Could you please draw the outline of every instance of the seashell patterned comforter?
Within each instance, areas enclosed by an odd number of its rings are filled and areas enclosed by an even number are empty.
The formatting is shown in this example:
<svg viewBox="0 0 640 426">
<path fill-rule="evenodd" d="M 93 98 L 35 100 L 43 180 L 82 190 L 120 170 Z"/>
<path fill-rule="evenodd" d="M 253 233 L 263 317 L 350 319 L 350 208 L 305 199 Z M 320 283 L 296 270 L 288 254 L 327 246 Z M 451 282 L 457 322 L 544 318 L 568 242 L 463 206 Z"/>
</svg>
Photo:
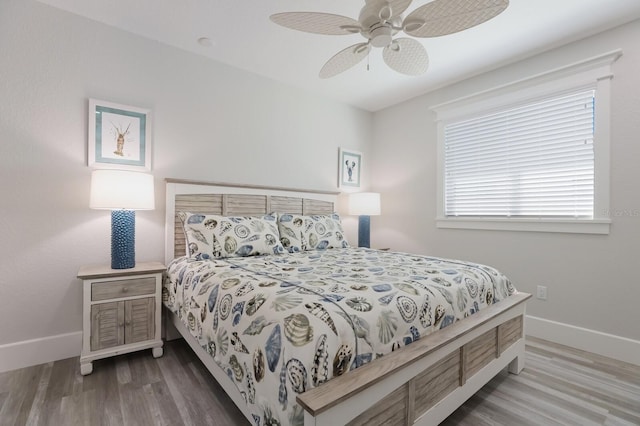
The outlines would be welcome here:
<svg viewBox="0 0 640 426">
<path fill-rule="evenodd" d="M 170 262 L 163 290 L 163 303 L 177 315 L 234 383 L 247 403 L 256 425 L 303 424 L 303 411 L 296 403 L 296 395 L 393 351 L 507 297 L 516 291 L 508 279 L 492 267 L 460 261 L 359 248 L 346 248 L 288 254 L 197 261 L 182 257 Z"/>
</svg>

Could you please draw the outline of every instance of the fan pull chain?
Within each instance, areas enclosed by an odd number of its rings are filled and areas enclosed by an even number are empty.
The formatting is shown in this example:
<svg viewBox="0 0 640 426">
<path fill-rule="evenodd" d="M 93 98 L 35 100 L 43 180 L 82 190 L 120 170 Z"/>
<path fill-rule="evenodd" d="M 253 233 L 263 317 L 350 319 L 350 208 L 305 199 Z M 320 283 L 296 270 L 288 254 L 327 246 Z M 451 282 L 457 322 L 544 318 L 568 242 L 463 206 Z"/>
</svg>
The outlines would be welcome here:
<svg viewBox="0 0 640 426">
<path fill-rule="evenodd" d="M 371 49 L 369 49 L 369 51 L 367 53 L 367 66 L 366 68 L 368 72 L 370 69 L 370 53 Z"/>
</svg>

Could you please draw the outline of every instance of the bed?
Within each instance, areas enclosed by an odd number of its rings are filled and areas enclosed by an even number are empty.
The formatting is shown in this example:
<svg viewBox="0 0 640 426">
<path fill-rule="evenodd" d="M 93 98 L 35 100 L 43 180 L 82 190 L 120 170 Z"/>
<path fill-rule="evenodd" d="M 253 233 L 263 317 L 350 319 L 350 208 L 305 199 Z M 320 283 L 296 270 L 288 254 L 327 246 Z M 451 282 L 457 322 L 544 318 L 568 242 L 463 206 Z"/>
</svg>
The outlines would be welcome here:
<svg viewBox="0 0 640 426">
<path fill-rule="evenodd" d="M 524 317 L 527 294 L 517 292 L 508 279 L 491 267 L 454 260 L 349 247 L 335 214 L 338 193 L 210 183 L 168 179 L 166 189 L 166 261 L 168 268 L 163 291 L 166 323 L 185 339 L 252 425 L 281 424 L 327 425 L 348 424 L 438 424 L 506 366 L 515 375 L 524 367 Z M 288 234 L 291 229 L 321 230 L 317 232 Z M 218 237 L 211 242 L 204 235 L 210 231 Z M 270 235 L 279 231 L 277 242 Z"/>
</svg>

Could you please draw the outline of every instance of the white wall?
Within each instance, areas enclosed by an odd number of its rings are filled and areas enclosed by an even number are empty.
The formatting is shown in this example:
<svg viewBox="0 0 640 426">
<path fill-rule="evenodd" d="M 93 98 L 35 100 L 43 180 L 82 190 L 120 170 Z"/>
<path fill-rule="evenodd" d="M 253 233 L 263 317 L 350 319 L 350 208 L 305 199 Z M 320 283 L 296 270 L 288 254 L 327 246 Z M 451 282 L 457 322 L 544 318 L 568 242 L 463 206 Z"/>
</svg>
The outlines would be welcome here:
<svg viewBox="0 0 640 426">
<path fill-rule="evenodd" d="M 640 43 L 640 20 L 624 26 L 496 70 L 442 89 L 374 114 L 373 188 L 382 192 L 383 215 L 372 219 L 372 245 L 439 256 L 467 259 L 496 266 L 508 275 L 519 290 L 535 294 L 536 285 L 547 285 L 548 301 L 531 300 L 527 312 L 533 316 L 634 340 L 640 344 L 639 310 L 640 288 L 640 165 Z M 436 207 L 436 133 L 435 114 L 428 109 L 432 106 L 611 51 L 623 48 L 623 57 L 612 66 L 615 76 L 612 84 L 611 195 L 611 212 L 633 216 L 612 217 L 611 235 L 593 235 L 439 229 L 435 227 Z M 636 360 L 640 365 L 640 352 L 636 352 Z"/>
<path fill-rule="evenodd" d="M 338 146 L 368 153 L 372 132 L 372 114 L 271 81 L 29 0 L 1 0 L 0 11 L 0 236 L 0 371 L 9 360 L 2 358 L 3 348 L 19 354 L 20 342 L 71 333 L 71 338 L 59 341 L 74 342 L 65 356 L 78 355 L 81 324 L 81 283 L 75 277 L 80 265 L 108 263 L 110 258 L 110 213 L 88 208 L 90 169 L 86 166 L 88 97 L 153 109 L 153 170 L 156 186 L 156 211 L 137 213 L 137 261 L 164 260 L 164 177 L 336 190 Z M 355 230 L 347 236 L 355 241 Z"/>
</svg>

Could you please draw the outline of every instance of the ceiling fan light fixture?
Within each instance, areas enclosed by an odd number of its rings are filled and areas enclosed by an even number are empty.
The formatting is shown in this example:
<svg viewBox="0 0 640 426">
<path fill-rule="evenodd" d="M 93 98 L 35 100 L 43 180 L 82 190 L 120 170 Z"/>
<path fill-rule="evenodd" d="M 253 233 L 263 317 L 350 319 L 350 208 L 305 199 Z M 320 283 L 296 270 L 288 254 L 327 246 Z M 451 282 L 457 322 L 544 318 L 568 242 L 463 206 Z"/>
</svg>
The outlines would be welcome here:
<svg viewBox="0 0 640 426">
<path fill-rule="evenodd" d="M 273 14 L 270 18 L 274 23 L 291 29 L 310 33 L 328 35 L 348 35 L 358 33 L 367 41 L 363 43 L 357 43 L 342 50 L 326 61 L 319 74 L 319 78 L 330 78 L 352 67 L 368 56 L 371 46 L 382 49 L 383 60 L 393 70 L 406 75 L 417 76 L 426 72 L 429 65 L 429 57 L 423 45 L 413 38 L 392 38 L 402 31 L 411 37 L 428 38 L 451 34 L 474 27 L 493 18 L 501 13 L 509 6 L 510 0 L 430 0 L 417 8 L 403 18 L 403 14 L 414 0 L 364 0 L 365 4 L 361 9 L 357 20 L 346 16 L 319 12 L 286 12 Z"/>
<path fill-rule="evenodd" d="M 377 47 L 385 47 L 389 45 L 392 41 L 393 29 L 389 26 L 381 26 L 373 29 L 370 33 L 370 41 L 372 46 Z"/>
</svg>

